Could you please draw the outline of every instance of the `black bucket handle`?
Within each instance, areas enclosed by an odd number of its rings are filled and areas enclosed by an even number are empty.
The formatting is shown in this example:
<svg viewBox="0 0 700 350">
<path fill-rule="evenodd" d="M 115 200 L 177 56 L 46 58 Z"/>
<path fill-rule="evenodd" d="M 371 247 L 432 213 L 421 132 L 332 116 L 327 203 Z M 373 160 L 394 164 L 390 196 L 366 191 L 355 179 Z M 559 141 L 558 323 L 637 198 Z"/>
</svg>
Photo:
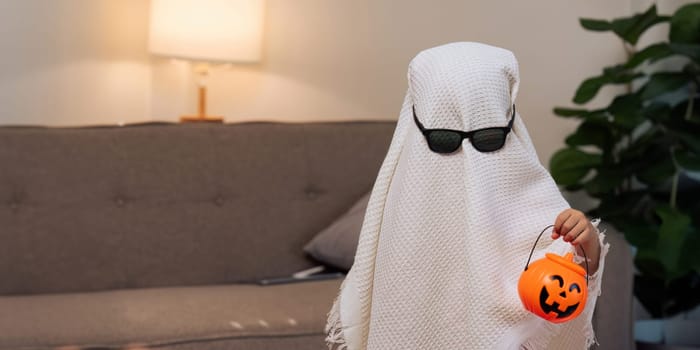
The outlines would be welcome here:
<svg viewBox="0 0 700 350">
<path fill-rule="evenodd" d="M 549 229 L 554 227 L 554 225 L 550 225 L 546 227 L 545 227 L 542 231 L 538 236 L 532 248 L 525 267 L 523 271 L 527 271 L 530 261 L 535 249 L 536 245 L 541 237 L 543 233 Z M 586 283 L 588 283 L 589 278 L 590 274 L 589 271 L 588 260 L 585 251 L 582 246 L 579 246 L 584 256 L 584 260 L 586 268 Z"/>
</svg>

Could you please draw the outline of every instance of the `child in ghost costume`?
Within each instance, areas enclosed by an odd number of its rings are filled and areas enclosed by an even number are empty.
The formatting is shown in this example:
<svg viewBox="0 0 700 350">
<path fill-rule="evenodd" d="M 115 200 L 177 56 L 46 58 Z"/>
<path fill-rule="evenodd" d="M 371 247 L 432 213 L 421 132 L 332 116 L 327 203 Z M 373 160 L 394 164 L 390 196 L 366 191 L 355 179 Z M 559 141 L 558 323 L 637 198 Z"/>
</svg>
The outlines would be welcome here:
<svg viewBox="0 0 700 350">
<path fill-rule="evenodd" d="M 411 61 L 408 71 L 409 86 L 392 141 L 373 188 L 363 224 L 354 262 L 328 315 L 326 342 L 331 349 L 366 350 L 422 349 L 429 350 L 476 349 L 586 349 L 595 342 L 591 322 L 596 299 L 599 294 L 607 245 L 603 243 L 604 235 L 579 211 L 570 208 L 548 172 L 539 161 L 522 119 L 514 110 L 519 81 L 517 61 L 511 51 L 478 43 L 453 43 L 422 51 Z M 581 246 L 589 258 L 588 298 L 584 310 L 576 319 L 560 324 L 550 323 L 526 311 L 518 298 L 517 283 L 537 234 L 550 224 L 555 224 L 551 239 L 542 239 L 534 250 L 533 261 L 550 252 L 562 255 L 572 251 L 582 265 Z M 425 130 L 448 129 L 468 132 L 485 128 L 495 128 L 454 142 L 454 134 L 428 136 Z"/>
</svg>

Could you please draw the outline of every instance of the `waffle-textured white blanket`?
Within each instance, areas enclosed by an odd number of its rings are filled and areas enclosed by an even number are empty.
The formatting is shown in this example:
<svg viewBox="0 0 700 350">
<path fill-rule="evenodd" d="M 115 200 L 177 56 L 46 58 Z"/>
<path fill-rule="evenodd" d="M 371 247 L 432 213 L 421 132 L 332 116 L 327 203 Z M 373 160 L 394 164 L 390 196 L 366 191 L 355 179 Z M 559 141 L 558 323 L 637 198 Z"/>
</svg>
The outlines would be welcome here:
<svg viewBox="0 0 700 350">
<path fill-rule="evenodd" d="M 489 153 L 477 152 L 467 139 L 455 154 L 432 153 L 413 119 L 412 106 L 425 127 L 465 130 L 507 125 L 519 86 L 518 62 L 510 51 L 478 43 L 454 43 L 422 51 L 411 61 L 408 72 L 409 87 L 389 150 L 374 185 L 362 229 L 354 263 L 329 314 L 326 330 L 328 347 L 349 350 L 442 349 L 586 349 L 594 340 L 591 320 L 600 285 L 607 248 L 600 233 L 602 251 L 598 271 L 592 276 L 586 308 L 577 319 L 561 324 L 551 324 L 525 311 L 517 295 L 517 283 L 537 234 L 554 221 L 557 215 L 568 206 L 550 175 L 539 161 L 522 119 L 516 114 L 513 129 L 501 150 Z M 544 236 L 535 250 L 533 261 L 549 253 L 576 252 L 570 244 Z"/>
</svg>

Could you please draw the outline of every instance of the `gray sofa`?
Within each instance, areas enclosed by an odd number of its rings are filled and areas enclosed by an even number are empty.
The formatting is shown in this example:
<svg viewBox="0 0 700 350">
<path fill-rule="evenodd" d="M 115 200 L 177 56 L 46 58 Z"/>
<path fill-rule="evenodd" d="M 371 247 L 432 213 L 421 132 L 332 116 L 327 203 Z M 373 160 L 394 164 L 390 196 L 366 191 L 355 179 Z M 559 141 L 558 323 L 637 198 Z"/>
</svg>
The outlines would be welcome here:
<svg viewBox="0 0 700 350">
<path fill-rule="evenodd" d="M 64 128 L 0 127 L 0 349 L 223 349 L 324 349 L 323 330 L 326 315 L 341 283 L 340 279 L 267 286 L 255 284 L 262 278 L 287 276 L 318 264 L 303 253 L 303 246 L 370 189 L 392 136 L 394 122 L 298 123 L 255 123 L 216 125 L 149 124 L 120 127 Z M 631 349 L 631 258 L 619 236 L 611 235 L 614 244 L 606 270 L 604 290 L 595 319 L 601 349 Z"/>
</svg>

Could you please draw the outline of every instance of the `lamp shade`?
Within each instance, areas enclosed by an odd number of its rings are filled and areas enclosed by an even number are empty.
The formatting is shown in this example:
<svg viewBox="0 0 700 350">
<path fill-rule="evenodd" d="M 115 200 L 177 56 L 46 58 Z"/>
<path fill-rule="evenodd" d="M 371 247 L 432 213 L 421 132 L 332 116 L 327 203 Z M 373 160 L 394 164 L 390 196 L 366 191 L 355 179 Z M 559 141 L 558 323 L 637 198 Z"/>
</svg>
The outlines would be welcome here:
<svg viewBox="0 0 700 350">
<path fill-rule="evenodd" d="M 264 6 L 264 0 L 151 0 L 149 48 L 153 54 L 193 60 L 221 62 L 254 62 L 260 60 L 261 52 Z"/>
</svg>

